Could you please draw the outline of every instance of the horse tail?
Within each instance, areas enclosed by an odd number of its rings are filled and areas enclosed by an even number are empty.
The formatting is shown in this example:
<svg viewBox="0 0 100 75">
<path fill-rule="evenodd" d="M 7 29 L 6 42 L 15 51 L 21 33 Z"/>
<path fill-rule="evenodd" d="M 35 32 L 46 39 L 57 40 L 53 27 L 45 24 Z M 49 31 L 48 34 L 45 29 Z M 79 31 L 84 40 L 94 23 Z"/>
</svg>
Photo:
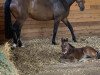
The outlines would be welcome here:
<svg viewBox="0 0 100 75">
<path fill-rule="evenodd" d="M 11 17 L 10 8 L 10 4 L 12 0 L 6 0 L 5 4 L 4 5 L 4 16 L 5 14 L 4 18 L 5 22 L 4 20 L 5 26 L 5 36 L 7 39 L 11 39 L 13 37 L 12 30 L 12 26 Z"/>
</svg>

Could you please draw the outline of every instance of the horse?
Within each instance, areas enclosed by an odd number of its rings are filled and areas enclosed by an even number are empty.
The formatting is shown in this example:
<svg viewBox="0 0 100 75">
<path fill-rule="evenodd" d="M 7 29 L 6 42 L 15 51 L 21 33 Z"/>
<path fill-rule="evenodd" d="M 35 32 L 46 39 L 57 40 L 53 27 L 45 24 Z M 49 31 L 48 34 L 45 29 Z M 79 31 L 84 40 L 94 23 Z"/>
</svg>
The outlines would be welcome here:
<svg viewBox="0 0 100 75">
<path fill-rule="evenodd" d="M 70 31 L 72 36 L 72 40 L 75 42 L 76 42 L 76 38 L 74 33 L 73 28 L 69 21 L 68 21 L 67 17 L 69 14 L 70 9 L 71 5 L 75 2 L 77 3 L 80 9 L 80 11 L 83 11 L 85 8 L 85 1 L 83 0 L 6 0 L 5 3 L 4 7 L 5 21 L 5 37 L 8 39 L 13 39 L 14 46 L 17 47 L 21 47 L 23 46 L 21 41 L 20 38 L 21 31 L 23 24 L 28 17 L 29 17 L 36 20 L 41 21 L 45 21 L 54 20 L 53 36 L 52 37 L 52 44 L 56 45 L 57 44 L 55 40 L 58 28 L 60 21 L 61 21 L 68 27 Z M 13 23 L 12 24 L 11 17 L 11 13 L 15 18 L 17 20 Z"/>
<path fill-rule="evenodd" d="M 68 61 L 82 61 L 86 58 L 99 59 L 100 59 L 100 52 L 89 46 L 82 47 L 80 48 L 76 48 L 69 43 L 68 42 L 68 38 L 64 39 L 63 37 L 61 40 L 62 44 L 61 45 L 62 50 L 62 54 L 61 58 L 68 59 L 70 60 Z"/>
</svg>

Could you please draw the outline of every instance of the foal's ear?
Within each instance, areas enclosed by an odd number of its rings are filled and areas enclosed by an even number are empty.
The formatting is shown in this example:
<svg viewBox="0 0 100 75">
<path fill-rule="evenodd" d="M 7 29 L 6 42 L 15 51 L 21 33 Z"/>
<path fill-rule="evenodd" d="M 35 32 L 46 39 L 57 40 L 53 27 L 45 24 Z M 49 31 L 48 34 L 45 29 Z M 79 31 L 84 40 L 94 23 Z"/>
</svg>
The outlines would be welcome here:
<svg viewBox="0 0 100 75">
<path fill-rule="evenodd" d="M 68 42 L 68 38 L 64 39 L 62 36 L 61 41 L 62 42 Z"/>
<path fill-rule="evenodd" d="M 68 42 L 68 38 L 67 38 L 64 40 Z"/>
</svg>

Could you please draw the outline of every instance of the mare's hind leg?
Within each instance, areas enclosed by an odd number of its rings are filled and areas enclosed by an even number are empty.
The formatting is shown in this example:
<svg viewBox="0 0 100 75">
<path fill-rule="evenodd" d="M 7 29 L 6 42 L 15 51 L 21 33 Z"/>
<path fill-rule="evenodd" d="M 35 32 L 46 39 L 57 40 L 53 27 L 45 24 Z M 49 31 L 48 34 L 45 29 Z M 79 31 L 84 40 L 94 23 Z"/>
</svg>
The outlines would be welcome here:
<svg viewBox="0 0 100 75">
<path fill-rule="evenodd" d="M 14 46 L 13 44 L 14 47 L 19 46 L 17 47 L 22 47 L 22 43 L 20 39 L 21 27 L 22 29 L 21 23 L 20 22 L 16 20 L 14 24 L 13 25 L 13 38 Z"/>
<path fill-rule="evenodd" d="M 73 29 L 73 27 L 72 26 L 66 18 L 65 17 L 62 21 L 69 29 L 71 33 L 73 41 L 76 42 L 77 42 L 76 39 Z"/>
<path fill-rule="evenodd" d="M 57 44 L 55 41 L 56 36 L 58 28 L 60 22 L 59 18 L 55 18 L 54 20 L 54 24 L 53 35 L 52 40 L 52 44 L 55 45 Z"/>
</svg>

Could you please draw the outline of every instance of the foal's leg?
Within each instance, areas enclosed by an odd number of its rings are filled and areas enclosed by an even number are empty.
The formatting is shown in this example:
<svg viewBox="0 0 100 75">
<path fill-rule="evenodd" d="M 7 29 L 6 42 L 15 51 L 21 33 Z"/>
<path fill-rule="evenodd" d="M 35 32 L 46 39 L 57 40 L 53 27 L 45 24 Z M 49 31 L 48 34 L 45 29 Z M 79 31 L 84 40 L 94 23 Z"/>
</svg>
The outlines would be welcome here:
<svg viewBox="0 0 100 75">
<path fill-rule="evenodd" d="M 55 18 L 54 20 L 54 24 L 53 35 L 52 40 L 52 44 L 56 45 L 57 43 L 55 41 L 56 36 L 58 28 L 60 22 L 59 18 Z"/>
<path fill-rule="evenodd" d="M 66 18 L 65 17 L 62 21 L 69 29 L 71 33 L 73 41 L 76 42 L 77 42 L 76 39 L 73 29 L 73 27 L 72 26 Z"/>
<path fill-rule="evenodd" d="M 13 38 L 14 46 L 13 44 L 14 47 L 19 46 L 17 47 L 22 47 L 22 43 L 20 39 L 21 27 L 22 29 L 21 23 L 20 22 L 16 20 L 14 24 L 13 25 Z"/>
</svg>

